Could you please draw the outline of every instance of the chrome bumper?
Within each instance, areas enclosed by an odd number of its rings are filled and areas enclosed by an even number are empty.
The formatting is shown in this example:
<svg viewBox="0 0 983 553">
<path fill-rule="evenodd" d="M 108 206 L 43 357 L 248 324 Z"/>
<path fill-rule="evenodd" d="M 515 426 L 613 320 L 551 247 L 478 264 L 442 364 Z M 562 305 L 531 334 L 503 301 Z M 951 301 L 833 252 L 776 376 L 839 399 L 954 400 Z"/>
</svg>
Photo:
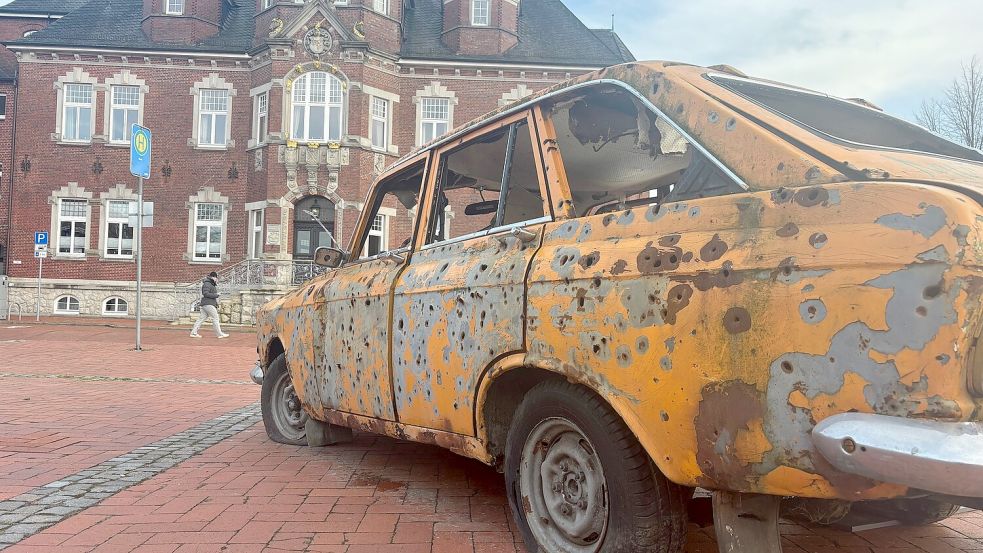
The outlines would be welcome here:
<svg viewBox="0 0 983 553">
<path fill-rule="evenodd" d="M 264 373 L 261 365 L 258 360 L 254 367 L 250 372 L 250 377 L 253 382 L 259 385 L 263 385 Z"/>
<path fill-rule="evenodd" d="M 812 431 L 812 439 L 817 448 L 832 465 L 842 471 L 867 477 L 879 481 L 901 484 L 931 492 L 967 497 L 983 497 L 983 423 L 951 423 L 902 418 L 871 414 L 847 413 L 826 418 Z"/>
</svg>

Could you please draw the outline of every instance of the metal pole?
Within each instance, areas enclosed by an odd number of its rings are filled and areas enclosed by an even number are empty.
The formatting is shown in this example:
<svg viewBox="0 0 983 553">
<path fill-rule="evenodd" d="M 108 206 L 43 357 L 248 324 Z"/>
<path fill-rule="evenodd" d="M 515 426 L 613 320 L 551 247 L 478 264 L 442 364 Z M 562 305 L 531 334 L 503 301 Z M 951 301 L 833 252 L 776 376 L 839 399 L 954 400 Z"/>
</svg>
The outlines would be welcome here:
<svg viewBox="0 0 983 553">
<path fill-rule="evenodd" d="M 41 294 L 42 273 L 43 261 L 44 257 L 38 257 L 39 262 L 38 285 L 37 291 L 36 310 L 36 322 L 39 322 L 40 318 Z"/>
<path fill-rule="evenodd" d="M 143 187 L 144 181 L 143 177 L 138 177 L 138 215 L 137 219 L 138 223 L 136 231 L 137 266 L 136 271 L 136 344 L 135 348 L 138 352 L 142 350 L 141 335 L 142 311 L 142 239 L 143 217 L 144 204 L 143 197 Z"/>
</svg>

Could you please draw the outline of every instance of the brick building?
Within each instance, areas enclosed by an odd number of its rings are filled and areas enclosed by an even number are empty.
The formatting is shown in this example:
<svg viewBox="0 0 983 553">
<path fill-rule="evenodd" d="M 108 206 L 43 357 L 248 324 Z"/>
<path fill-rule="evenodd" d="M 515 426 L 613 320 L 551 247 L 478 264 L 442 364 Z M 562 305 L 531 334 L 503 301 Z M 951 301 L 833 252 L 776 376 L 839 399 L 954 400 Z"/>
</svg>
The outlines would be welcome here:
<svg viewBox="0 0 983 553">
<path fill-rule="evenodd" d="M 0 219 L 9 219 L 8 264 L 11 300 L 33 309 L 38 269 L 31 238 L 35 230 L 51 231 L 50 257 L 45 261 L 41 313 L 132 314 L 135 283 L 133 232 L 128 216 L 136 196 L 136 181 L 128 172 L 130 124 L 139 122 L 154 131 L 152 176 L 145 184 L 146 201 L 154 202 L 154 226 L 144 233 L 145 314 L 151 318 L 172 319 L 186 315 L 197 287 L 185 285 L 216 269 L 229 281 L 261 284 L 236 288 L 231 317 L 236 322 L 284 282 L 275 276 L 286 270 L 290 282 L 307 270 L 315 249 L 335 239 L 347 244 L 371 182 L 390 162 L 467 120 L 571 76 L 633 58 L 613 31 L 588 29 L 558 0 L 81 0 L 16 0 L 0 10 L 0 30 L 9 50 L 0 92 L 16 99 L 0 129 L 0 159 L 13 178 L 12 212 Z M 385 250 L 407 216 L 393 209 L 375 222 L 371 247 Z M 12 154 L 3 136 L 15 136 Z M 15 12 L 46 17 L 38 19 L 16 16 Z M 65 13 L 46 13 L 55 5 Z"/>
</svg>

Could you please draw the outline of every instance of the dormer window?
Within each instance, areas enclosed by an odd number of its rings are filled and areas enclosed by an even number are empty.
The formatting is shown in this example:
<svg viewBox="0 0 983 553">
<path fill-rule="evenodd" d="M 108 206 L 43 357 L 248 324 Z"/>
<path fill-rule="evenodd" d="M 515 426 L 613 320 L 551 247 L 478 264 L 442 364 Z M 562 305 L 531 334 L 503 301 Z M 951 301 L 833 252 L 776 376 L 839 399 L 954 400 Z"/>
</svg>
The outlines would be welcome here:
<svg viewBox="0 0 983 553">
<path fill-rule="evenodd" d="M 471 0 L 471 22 L 472 26 L 490 26 L 490 0 Z"/>
<path fill-rule="evenodd" d="M 170 15 L 184 15 L 185 2 L 184 0 L 165 0 L 165 14 Z"/>
<path fill-rule="evenodd" d="M 373 0 L 373 5 L 374 11 L 385 15 L 389 15 L 389 0 Z"/>
</svg>

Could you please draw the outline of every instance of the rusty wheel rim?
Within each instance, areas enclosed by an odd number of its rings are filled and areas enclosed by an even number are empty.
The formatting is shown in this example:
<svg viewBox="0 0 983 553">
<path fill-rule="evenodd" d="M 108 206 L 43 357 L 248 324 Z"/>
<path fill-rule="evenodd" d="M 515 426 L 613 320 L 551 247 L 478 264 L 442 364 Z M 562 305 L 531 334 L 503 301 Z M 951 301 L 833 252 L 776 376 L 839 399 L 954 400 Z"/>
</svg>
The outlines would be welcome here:
<svg viewBox="0 0 983 553">
<path fill-rule="evenodd" d="M 580 429 L 566 418 L 554 417 L 540 422 L 529 434 L 525 443 L 519 470 L 519 480 L 522 505 L 525 510 L 527 523 L 540 546 L 545 550 L 575 553 L 592 553 L 600 550 L 609 519 L 609 505 L 607 487 L 600 461 L 595 449 Z"/>
<path fill-rule="evenodd" d="M 289 373 L 284 371 L 275 382 L 272 397 L 272 412 L 277 428 L 284 437 L 290 440 L 298 440 L 304 438 L 306 434 L 306 423 L 307 417 L 295 392 Z"/>
</svg>

